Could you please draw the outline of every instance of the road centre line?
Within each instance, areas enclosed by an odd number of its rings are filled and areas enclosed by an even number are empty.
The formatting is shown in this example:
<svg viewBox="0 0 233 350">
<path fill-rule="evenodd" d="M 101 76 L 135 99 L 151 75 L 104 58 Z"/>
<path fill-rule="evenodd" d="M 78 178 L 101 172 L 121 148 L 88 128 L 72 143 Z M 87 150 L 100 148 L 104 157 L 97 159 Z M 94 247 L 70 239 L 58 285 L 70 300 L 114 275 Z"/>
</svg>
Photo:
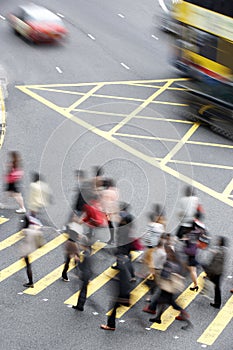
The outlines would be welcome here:
<svg viewBox="0 0 233 350">
<path fill-rule="evenodd" d="M 67 112 L 71 112 L 74 109 L 79 105 L 85 101 L 91 96 L 93 95 L 93 93 L 100 89 L 103 85 L 104 84 L 99 84 L 97 85 L 90 90 L 81 98 L 74 103 L 68 108 L 66 110 Z"/>
<path fill-rule="evenodd" d="M 96 40 L 94 36 L 90 34 L 87 34 L 89 38 L 93 39 L 91 40 Z"/>
<path fill-rule="evenodd" d="M 181 139 L 175 146 L 166 156 L 162 161 L 161 164 L 162 166 L 169 162 L 170 159 L 173 158 L 176 153 L 184 146 L 186 142 L 196 131 L 199 128 L 200 124 L 201 123 L 194 123 L 194 124 L 185 134 Z"/>
<path fill-rule="evenodd" d="M 89 297 L 102 287 L 113 278 L 118 274 L 118 270 L 113 269 L 109 267 L 102 273 L 92 280 L 91 281 L 88 286 L 87 291 L 87 298 Z M 80 291 L 78 291 L 75 293 L 69 298 L 63 304 L 76 305 L 77 301 Z M 131 252 L 132 256 L 132 261 L 133 261 L 138 258 L 141 254 L 141 252 Z"/>
<path fill-rule="evenodd" d="M 126 18 L 125 17 L 123 14 L 119 13 L 118 12 L 118 16 L 122 18 Z"/>
<path fill-rule="evenodd" d="M 226 187 L 223 192 L 224 195 L 229 196 L 230 196 L 233 190 L 233 178 Z"/>
<path fill-rule="evenodd" d="M 162 165 L 153 157 L 149 156 L 127 144 L 114 137 L 107 132 L 96 127 L 84 120 L 75 115 L 73 115 L 63 108 L 58 106 L 54 103 L 48 100 L 31 90 L 32 86 L 16 86 L 20 91 L 30 96 L 39 102 L 50 108 L 69 120 L 73 121 L 75 123 L 80 126 L 84 127 L 86 130 L 90 131 L 108 141 L 132 155 L 148 163 L 149 164 L 158 168 L 177 179 L 195 187 L 200 190 L 215 198 L 232 207 L 233 207 L 233 201 L 220 193 L 201 183 L 173 169 L 166 165 Z M 181 80 L 188 80 L 183 78 L 179 79 L 175 79 L 174 81 Z M 56 84 L 53 86 L 62 86 L 57 84 Z M 69 84 L 69 86 L 74 86 L 74 84 Z M 82 86 L 87 85 L 83 82 Z M 109 83 L 104 85 L 111 85 Z M 92 84 L 88 84 L 89 85 L 94 85 Z"/>
<path fill-rule="evenodd" d="M 154 35 L 151 35 L 153 39 L 154 38 L 155 40 L 159 40 L 159 38 Z"/>
<path fill-rule="evenodd" d="M 60 278 L 61 278 L 62 272 L 64 267 L 64 263 L 55 269 L 51 272 L 39 280 L 35 283 L 34 284 L 34 288 L 28 288 L 23 291 L 23 293 L 30 295 L 36 295 L 52 284 Z M 100 242 L 95 242 L 92 247 L 92 251 L 91 255 L 95 254 L 104 247 L 106 246 L 106 243 Z M 71 271 L 75 266 L 74 261 L 72 261 L 71 266 L 70 266 L 68 271 Z"/>
<path fill-rule="evenodd" d="M 135 116 L 141 112 L 144 109 L 158 96 L 165 91 L 167 87 L 171 85 L 173 82 L 173 80 L 171 79 L 165 83 L 162 87 L 150 96 L 145 100 L 144 100 L 142 104 L 135 109 L 123 120 L 109 131 L 108 134 L 111 135 L 113 134 L 121 128 L 127 123 Z"/>
<path fill-rule="evenodd" d="M 62 244 L 68 239 L 65 235 L 59 235 L 59 236 L 50 241 L 40 248 L 35 251 L 29 256 L 30 260 L 31 263 L 35 261 L 48 253 Z M 4 269 L 0 271 L 0 282 L 8 278 L 25 267 L 25 262 L 23 258 L 22 258 Z"/>
<path fill-rule="evenodd" d="M 0 15 L 0 18 L 3 20 L 7 19 L 4 17 L 5 16 Z"/>
<path fill-rule="evenodd" d="M 208 345 L 213 345 L 213 344 L 218 337 L 226 327 L 233 318 L 233 296 L 231 296 L 226 303 L 221 309 L 218 313 L 217 315 L 212 322 L 206 329 L 198 339 L 197 342 L 200 343 Z"/>
<path fill-rule="evenodd" d="M 191 284 L 177 297 L 176 302 L 179 305 L 184 309 L 186 309 L 189 304 L 194 300 L 203 288 L 204 282 L 203 283 L 203 278 L 206 274 L 203 272 L 198 276 L 197 281 L 199 288 L 198 292 L 194 292 L 189 290 L 189 288 L 193 285 Z M 162 324 L 154 323 L 151 326 L 151 328 L 156 329 L 161 331 L 165 331 L 175 320 L 175 317 L 179 315 L 180 312 L 174 309 L 170 305 L 163 313 L 161 318 L 162 320 Z"/>
<path fill-rule="evenodd" d="M 61 75 L 62 71 L 58 66 L 57 67 L 56 65 L 56 69 Z"/>
<path fill-rule="evenodd" d="M 65 16 L 57 12 L 57 15 L 62 18 L 66 17 Z"/>
<path fill-rule="evenodd" d="M 120 136 L 132 138 L 152 139 L 157 140 L 174 142 L 178 142 L 181 140 L 177 139 L 173 139 L 165 138 L 150 136 L 133 134 L 119 133 L 115 133 L 115 135 Z M 208 147 L 226 148 L 233 149 L 233 146 L 231 145 L 218 144 L 205 142 L 199 141 L 192 141 L 190 140 L 186 141 L 187 144 L 200 145 Z M 193 124 L 193 122 L 180 120 L 170 119 L 164 119 L 158 118 L 148 117 L 150 119 L 163 122 L 164 121 L 177 123 L 192 124 Z M 141 119 L 147 119 L 147 117 L 142 116 L 137 116 L 134 118 Z M 83 112 L 84 112 L 84 110 L 80 110 Z"/>
<path fill-rule="evenodd" d="M 93 97 L 104 98 L 120 100 L 132 101 L 139 102 L 143 102 L 146 100 L 135 98 L 129 98 L 121 96 L 108 95 L 98 94 L 92 94 Z M 67 91 L 55 89 L 49 89 L 41 87 L 40 88 L 36 88 L 36 90 L 52 92 L 56 92 L 65 94 L 76 95 L 84 96 L 87 94 L 82 92 Z M 189 106 L 186 104 L 173 102 L 163 101 L 151 101 L 152 104 L 163 104 L 181 106 Z M 158 87 L 158 89 L 160 88 L 162 87 Z"/>
<path fill-rule="evenodd" d="M 125 63 L 121 62 L 121 64 L 125 69 L 129 70 L 130 69 L 129 66 L 128 67 Z"/>
<path fill-rule="evenodd" d="M 22 240 L 23 236 L 22 231 L 19 231 L 9 237 L 0 242 L 0 251 L 1 251 L 7 248 L 21 240 Z"/>
</svg>

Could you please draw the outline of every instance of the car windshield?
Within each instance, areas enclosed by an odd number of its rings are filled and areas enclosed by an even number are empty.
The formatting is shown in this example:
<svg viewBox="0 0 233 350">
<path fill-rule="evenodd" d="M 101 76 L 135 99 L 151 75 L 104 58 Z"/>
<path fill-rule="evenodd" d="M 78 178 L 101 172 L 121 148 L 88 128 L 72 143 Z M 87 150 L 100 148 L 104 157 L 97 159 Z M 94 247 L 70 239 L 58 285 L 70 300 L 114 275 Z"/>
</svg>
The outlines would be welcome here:
<svg viewBox="0 0 233 350">
<path fill-rule="evenodd" d="M 28 13 L 27 18 L 28 21 L 33 21 L 43 23 L 51 23 L 62 24 L 62 20 L 56 15 L 49 11 L 45 9 L 41 10 L 38 10 Z"/>
</svg>

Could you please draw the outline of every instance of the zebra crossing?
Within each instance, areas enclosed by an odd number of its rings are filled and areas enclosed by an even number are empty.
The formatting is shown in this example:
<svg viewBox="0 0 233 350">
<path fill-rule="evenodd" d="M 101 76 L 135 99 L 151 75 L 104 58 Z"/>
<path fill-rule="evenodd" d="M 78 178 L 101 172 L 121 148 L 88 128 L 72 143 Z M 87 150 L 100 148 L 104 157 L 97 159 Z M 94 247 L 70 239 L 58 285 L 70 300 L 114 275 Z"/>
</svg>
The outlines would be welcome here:
<svg viewBox="0 0 233 350">
<path fill-rule="evenodd" d="M 207 328 L 202 330 L 196 342 L 206 345 L 212 345 L 221 335 L 233 319 L 233 296 L 231 296 L 218 312 L 215 318 L 209 320 L 209 324 Z M 34 283 L 34 288 L 27 288 L 23 290 L 23 294 L 28 295 L 33 297 L 40 294 L 55 283 L 60 279 L 64 264 L 57 265 L 55 268 L 51 262 L 51 271 L 43 276 Z M 91 280 L 88 287 L 87 298 L 91 297 L 95 293 L 101 293 L 102 288 L 113 279 L 117 276 L 118 271 L 109 266 Z M 131 303 L 130 307 L 122 306 L 118 308 L 116 317 L 120 319 L 132 309 L 148 293 L 149 289 L 142 280 L 136 284 L 131 286 L 135 287 L 131 290 Z M 66 241 L 68 237 L 64 234 L 60 234 L 51 239 L 45 244 L 30 255 L 30 259 L 32 263 L 39 259 L 43 259 L 48 253 L 53 253 L 56 248 L 61 247 Z M 197 298 L 203 287 L 203 272 L 198 277 L 199 290 L 196 294 L 189 290 L 190 285 L 178 296 L 176 301 L 180 304 L 182 308 L 186 308 Z M 170 306 L 164 312 L 162 316 L 162 324 L 152 323 L 150 329 L 158 331 L 166 331 L 172 324 L 179 313 Z M 25 267 L 24 259 L 21 258 L 8 265 L 0 271 L 0 282 L 8 280 Z M 9 234 L 9 236 L 0 242 L 0 251 L 6 251 L 12 247 L 22 239 L 21 231 Z M 107 244 L 105 243 L 96 241 L 92 247 L 92 254 L 98 256 Z M 62 302 L 67 306 L 75 304 L 79 294 L 79 290 L 77 290 Z M 2 217 L 0 221 L 0 231 L 9 221 L 9 219 Z M 139 258 L 141 252 L 132 252 L 132 260 L 134 261 Z M 73 270 L 75 265 L 72 262 L 69 271 Z M 111 309 L 105 314 L 108 315 Z M 105 263 L 106 266 L 106 258 Z"/>
</svg>

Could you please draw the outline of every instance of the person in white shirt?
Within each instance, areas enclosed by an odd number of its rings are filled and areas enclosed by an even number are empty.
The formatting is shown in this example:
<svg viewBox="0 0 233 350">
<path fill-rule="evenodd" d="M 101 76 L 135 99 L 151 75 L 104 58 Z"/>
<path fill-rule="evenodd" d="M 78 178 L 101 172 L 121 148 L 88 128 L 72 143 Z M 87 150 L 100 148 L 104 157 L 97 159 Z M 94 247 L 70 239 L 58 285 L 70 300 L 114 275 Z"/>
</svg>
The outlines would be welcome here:
<svg viewBox="0 0 233 350">
<path fill-rule="evenodd" d="M 28 207 L 32 216 L 36 216 L 39 211 L 43 208 L 47 207 L 52 201 L 52 194 L 51 190 L 49 186 L 44 180 L 42 176 L 38 173 L 33 173 L 32 176 L 32 181 L 30 184 L 29 188 Z"/>
</svg>

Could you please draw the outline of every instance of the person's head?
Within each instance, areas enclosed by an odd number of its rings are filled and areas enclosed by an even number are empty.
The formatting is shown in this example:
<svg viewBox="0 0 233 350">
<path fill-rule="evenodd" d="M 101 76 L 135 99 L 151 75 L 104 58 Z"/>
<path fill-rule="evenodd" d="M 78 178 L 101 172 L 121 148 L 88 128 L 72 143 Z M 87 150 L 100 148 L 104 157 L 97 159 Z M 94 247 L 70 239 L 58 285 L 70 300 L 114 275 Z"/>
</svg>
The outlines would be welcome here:
<svg viewBox="0 0 233 350">
<path fill-rule="evenodd" d="M 130 204 L 126 202 L 121 202 L 120 205 L 120 211 L 122 211 L 129 212 L 130 208 Z"/>
<path fill-rule="evenodd" d="M 78 169 L 79 170 L 75 170 L 75 174 L 79 181 L 81 180 L 81 181 L 85 179 L 86 178 L 86 174 L 84 170 Z"/>
<path fill-rule="evenodd" d="M 9 158 L 11 159 L 13 167 L 16 168 L 20 167 L 21 165 L 21 157 L 19 152 L 17 151 L 10 151 L 9 154 Z"/>
<path fill-rule="evenodd" d="M 32 182 L 36 182 L 41 180 L 41 177 L 39 173 L 35 172 L 34 171 L 31 175 L 31 178 Z"/>
<path fill-rule="evenodd" d="M 154 212 L 150 212 L 149 214 L 148 212 L 148 220 L 151 222 L 155 222 L 155 219 L 156 217 Z"/>
<path fill-rule="evenodd" d="M 185 195 L 185 196 L 189 197 L 190 196 L 195 196 L 195 189 L 191 186 L 186 186 L 184 191 Z"/>
</svg>

